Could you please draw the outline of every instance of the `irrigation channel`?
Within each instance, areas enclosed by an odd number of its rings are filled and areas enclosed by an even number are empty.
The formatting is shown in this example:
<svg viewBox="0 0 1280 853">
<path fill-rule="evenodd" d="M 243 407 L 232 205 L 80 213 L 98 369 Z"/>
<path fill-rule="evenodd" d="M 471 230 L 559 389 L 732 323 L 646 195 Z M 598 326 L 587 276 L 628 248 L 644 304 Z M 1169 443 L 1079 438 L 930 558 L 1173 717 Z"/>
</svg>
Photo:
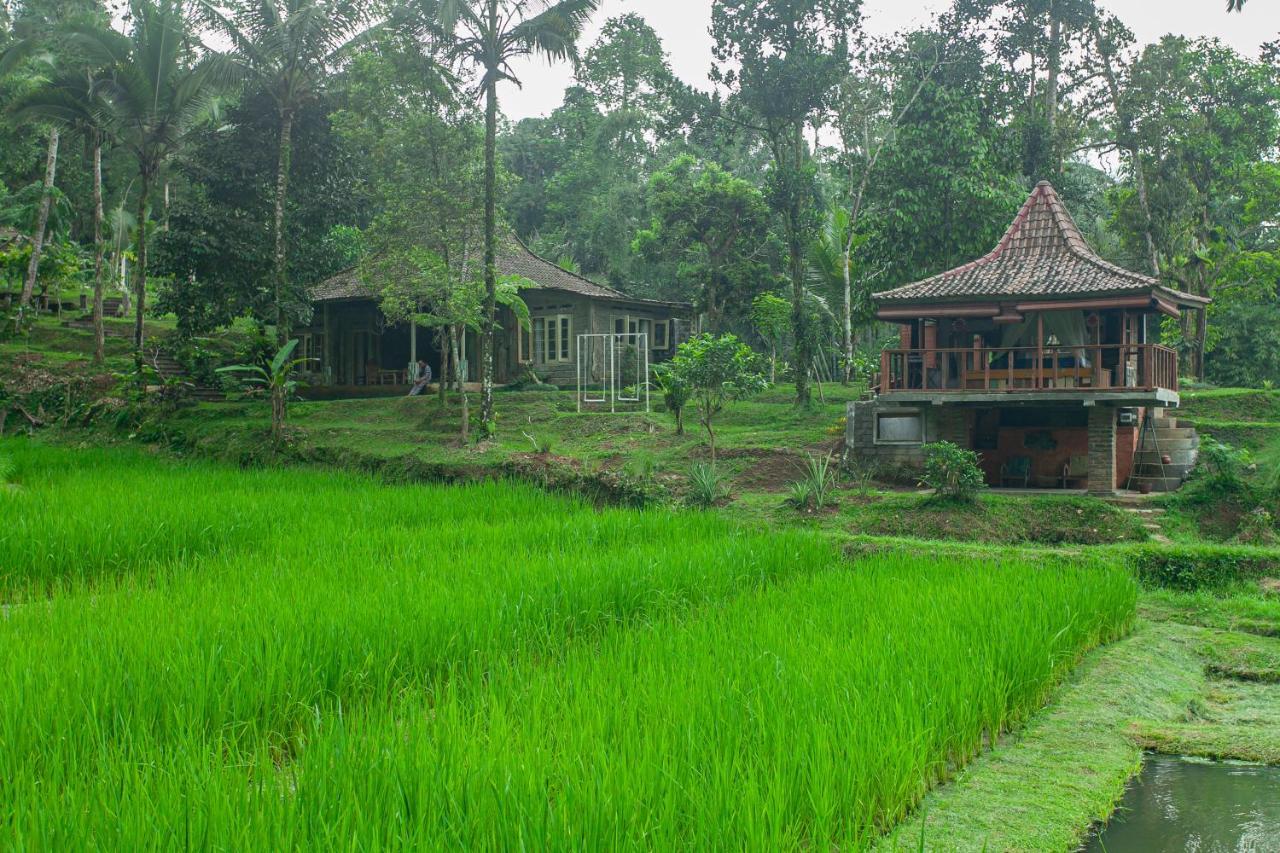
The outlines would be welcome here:
<svg viewBox="0 0 1280 853">
<path fill-rule="evenodd" d="M 1148 853 L 1152 851 L 1195 851 L 1199 853 L 1224 853 L 1235 850 L 1250 853 L 1275 853 L 1280 850 L 1280 767 L 1210 761 L 1155 755 L 1147 757 L 1143 771 L 1131 784 L 1117 812 L 1105 829 L 1086 846 L 1087 853 Z"/>
</svg>

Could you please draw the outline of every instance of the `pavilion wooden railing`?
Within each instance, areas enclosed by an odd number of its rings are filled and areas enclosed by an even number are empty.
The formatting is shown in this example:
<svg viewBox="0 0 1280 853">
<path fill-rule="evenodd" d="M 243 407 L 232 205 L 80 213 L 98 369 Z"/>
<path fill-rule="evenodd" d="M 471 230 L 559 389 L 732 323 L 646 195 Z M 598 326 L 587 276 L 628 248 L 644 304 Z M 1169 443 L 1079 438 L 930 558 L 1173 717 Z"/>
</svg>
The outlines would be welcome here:
<svg viewBox="0 0 1280 853">
<path fill-rule="evenodd" d="M 879 393 L 924 390 L 941 392 L 984 391 L 1004 391 L 1015 393 L 1027 391 L 1077 389 L 1084 391 L 1178 389 L 1178 360 L 1176 351 L 1163 346 L 1148 344 L 1084 345 L 1005 348 L 922 349 L 889 349 L 882 351 Z"/>
</svg>

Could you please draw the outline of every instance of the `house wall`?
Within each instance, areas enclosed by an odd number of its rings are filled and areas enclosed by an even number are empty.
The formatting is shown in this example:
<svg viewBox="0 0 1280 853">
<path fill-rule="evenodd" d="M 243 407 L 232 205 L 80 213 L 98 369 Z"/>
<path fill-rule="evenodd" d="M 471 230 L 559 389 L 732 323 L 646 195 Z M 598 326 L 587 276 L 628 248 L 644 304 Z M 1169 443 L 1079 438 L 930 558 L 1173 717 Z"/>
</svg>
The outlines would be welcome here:
<svg viewBox="0 0 1280 853">
<path fill-rule="evenodd" d="M 1031 486 L 1059 487 L 1063 472 L 1073 457 L 1087 457 L 1090 491 L 1110 492 L 1127 479 L 1136 432 L 1134 427 L 1116 427 L 1116 408 L 1099 406 L 1088 409 L 1087 426 L 1055 426 L 1052 412 L 1046 412 L 1043 425 L 994 427 L 995 444 L 977 450 L 988 484 L 1000 485 L 1001 467 L 1017 456 L 1031 458 Z M 848 463 L 871 462 L 889 477 L 907 478 L 924 465 L 923 444 L 945 440 L 973 450 L 980 417 L 998 412 L 952 406 L 900 405 L 879 399 L 850 403 L 847 410 L 846 443 Z M 918 410 L 923 422 L 922 442 L 911 444 L 877 443 L 875 425 L 878 414 Z M 1048 438 L 1054 447 L 1034 446 Z M 1036 440 L 1028 448 L 1027 441 L 1032 434 L 1040 434 Z"/>
<path fill-rule="evenodd" d="M 502 333 L 495 335 L 496 382 L 503 384 L 521 379 L 529 366 L 534 368 L 541 380 L 567 388 L 577 387 L 577 338 L 579 334 L 612 332 L 616 318 L 671 322 L 667 348 L 655 349 L 650 335 L 650 364 L 670 358 L 676 344 L 687 335 L 687 326 L 661 306 L 636 305 L 604 300 L 567 292 L 542 289 L 526 291 L 525 298 L 533 322 L 563 315 L 570 318 L 568 360 L 541 359 L 535 351 L 536 335 L 526 331 L 522 341 L 515 314 L 500 305 L 497 320 Z M 402 370 L 408 366 L 408 326 L 388 327 L 373 300 L 352 300 L 317 305 L 310 328 L 296 330 L 301 335 L 310 335 L 317 344 L 317 355 L 324 355 L 323 363 L 317 366 L 317 379 L 342 386 L 370 383 L 370 362 L 381 368 Z M 428 362 L 437 378 L 441 373 L 438 347 L 432 331 L 418 329 L 417 354 Z M 477 334 L 469 330 L 466 336 L 466 356 L 470 382 L 478 379 L 479 342 Z M 355 333 L 369 336 L 353 339 Z"/>
<path fill-rule="evenodd" d="M 998 432 L 997 448 L 980 450 L 981 464 L 989 485 L 1000 485 L 1002 468 L 1015 457 L 1028 457 L 1031 461 L 1031 486 L 1051 488 L 1060 486 L 1063 473 L 1073 457 L 1088 456 L 1088 428 L 1003 427 Z M 1027 447 L 1027 440 L 1034 434 L 1037 438 L 1046 437 L 1056 446 L 1051 448 L 1036 446 L 1034 438 L 1032 447 Z"/>
<path fill-rule="evenodd" d="M 514 380 L 528 367 L 532 367 L 542 380 L 566 388 L 576 388 L 578 380 L 578 336 L 582 334 L 604 334 L 614 331 L 616 319 L 646 320 L 650 322 L 675 320 L 671 312 L 656 306 L 636 305 L 592 298 L 560 291 L 530 291 L 524 296 L 536 329 L 538 320 L 563 315 L 571 317 L 569 356 L 567 361 L 541 359 L 536 334 L 531 337 L 535 352 L 525 355 L 525 363 L 519 363 L 513 346 L 505 360 Z M 679 338 L 678 324 L 672 323 L 668 335 L 668 346 L 662 349 L 654 349 L 652 333 L 648 336 L 650 364 L 664 360 L 672 353 Z M 587 376 L 598 378 L 604 375 L 603 356 L 597 356 Z M 507 334 L 509 341 L 515 342 L 515 322 L 513 317 Z"/>
</svg>

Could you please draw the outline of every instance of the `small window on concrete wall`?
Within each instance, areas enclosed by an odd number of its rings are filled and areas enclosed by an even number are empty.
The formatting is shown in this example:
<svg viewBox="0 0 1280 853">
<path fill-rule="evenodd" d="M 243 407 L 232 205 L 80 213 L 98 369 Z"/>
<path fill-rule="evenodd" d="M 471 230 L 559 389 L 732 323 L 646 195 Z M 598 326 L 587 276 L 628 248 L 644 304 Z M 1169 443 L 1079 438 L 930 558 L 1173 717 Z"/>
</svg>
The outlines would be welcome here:
<svg viewBox="0 0 1280 853">
<path fill-rule="evenodd" d="M 920 410 L 898 410 L 877 413 L 875 423 L 875 444 L 921 444 L 924 440 L 924 420 Z"/>
</svg>

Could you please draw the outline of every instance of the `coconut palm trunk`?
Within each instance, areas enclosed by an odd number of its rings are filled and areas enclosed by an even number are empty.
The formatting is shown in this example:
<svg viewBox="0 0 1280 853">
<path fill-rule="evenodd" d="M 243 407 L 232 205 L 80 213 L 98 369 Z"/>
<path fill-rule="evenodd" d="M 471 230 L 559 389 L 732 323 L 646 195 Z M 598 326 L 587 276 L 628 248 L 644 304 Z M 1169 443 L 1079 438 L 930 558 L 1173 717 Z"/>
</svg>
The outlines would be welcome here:
<svg viewBox="0 0 1280 853">
<path fill-rule="evenodd" d="M 273 219 L 274 241 L 273 267 L 275 320 L 278 345 L 283 346 L 289 338 L 289 323 L 284 304 L 286 285 L 286 248 L 284 230 L 285 211 L 292 154 L 293 109 L 287 107 L 280 110 L 280 130 Z"/>
<path fill-rule="evenodd" d="M 105 359 L 105 333 L 103 317 L 104 281 L 104 245 L 102 233 L 104 218 L 102 179 L 102 144 L 101 135 L 95 132 L 92 136 L 93 184 L 94 208 L 93 222 L 94 256 L 94 284 L 93 307 L 94 351 L 93 364 L 101 366 Z"/>
<path fill-rule="evenodd" d="M 135 326 L 134 331 L 135 361 L 140 369 L 142 363 L 144 339 L 144 315 L 146 300 L 147 254 L 146 216 L 151 179 L 150 175 L 144 174 L 141 178 L 141 186 L 137 202 L 136 273 L 134 295 Z"/>
<path fill-rule="evenodd" d="M 33 296 L 52 202 L 57 163 L 60 133 L 58 127 L 50 130 L 46 159 L 46 166 L 42 196 L 31 239 L 32 249 L 27 272 L 20 298 L 20 306 L 25 309 L 30 303 Z"/>
<path fill-rule="evenodd" d="M 496 320 L 496 144 L 497 102 L 496 75 L 488 74 L 486 82 L 484 205 L 484 273 L 485 291 L 480 342 L 481 420 L 485 436 L 492 436 L 494 429 L 493 375 L 494 361 L 494 327 Z M 496 27 L 497 4 L 492 2 L 489 9 Z"/>
</svg>

